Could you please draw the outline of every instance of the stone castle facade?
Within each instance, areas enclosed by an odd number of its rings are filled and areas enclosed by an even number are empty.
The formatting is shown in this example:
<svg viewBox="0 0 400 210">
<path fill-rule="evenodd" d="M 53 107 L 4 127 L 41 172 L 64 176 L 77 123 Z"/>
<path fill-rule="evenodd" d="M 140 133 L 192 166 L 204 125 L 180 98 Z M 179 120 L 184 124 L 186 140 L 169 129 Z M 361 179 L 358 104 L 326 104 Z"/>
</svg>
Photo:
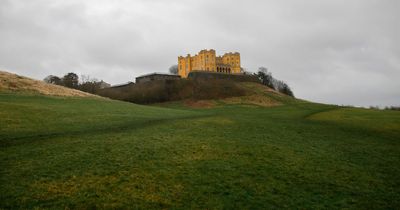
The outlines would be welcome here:
<svg viewBox="0 0 400 210">
<path fill-rule="evenodd" d="M 240 55 L 238 52 L 232 53 L 226 53 L 222 56 L 217 56 L 215 50 L 211 49 L 209 50 L 201 50 L 197 55 L 191 56 L 189 53 L 186 57 L 180 56 L 178 58 L 178 74 L 183 78 L 187 78 L 188 74 L 192 71 L 203 71 L 224 73 L 231 74 L 241 74 L 241 66 Z"/>
</svg>

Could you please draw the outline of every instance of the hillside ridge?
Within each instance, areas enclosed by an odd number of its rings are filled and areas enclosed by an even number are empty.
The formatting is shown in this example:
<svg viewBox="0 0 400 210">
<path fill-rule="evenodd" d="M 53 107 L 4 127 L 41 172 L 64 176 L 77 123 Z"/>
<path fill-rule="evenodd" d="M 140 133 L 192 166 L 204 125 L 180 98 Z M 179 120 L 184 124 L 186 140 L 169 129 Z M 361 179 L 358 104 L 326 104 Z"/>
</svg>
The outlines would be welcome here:
<svg viewBox="0 0 400 210">
<path fill-rule="evenodd" d="M 179 80 L 167 80 L 151 81 L 142 83 L 130 84 L 125 86 L 106 88 L 99 91 L 99 95 L 113 99 L 126 101 L 141 104 L 175 103 L 181 101 L 186 105 L 201 108 L 214 106 L 216 102 L 220 104 L 250 104 L 264 106 L 275 106 L 295 102 L 299 100 L 288 96 L 256 82 L 241 82 L 228 79 L 181 79 Z"/>
<path fill-rule="evenodd" d="M 0 70 L 0 92 L 11 92 L 30 93 L 34 93 L 44 95 L 54 96 L 81 97 L 100 97 L 92 94 L 69 88 L 57 85 L 45 83 L 45 82 L 22 76 L 2 70 Z"/>
</svg>

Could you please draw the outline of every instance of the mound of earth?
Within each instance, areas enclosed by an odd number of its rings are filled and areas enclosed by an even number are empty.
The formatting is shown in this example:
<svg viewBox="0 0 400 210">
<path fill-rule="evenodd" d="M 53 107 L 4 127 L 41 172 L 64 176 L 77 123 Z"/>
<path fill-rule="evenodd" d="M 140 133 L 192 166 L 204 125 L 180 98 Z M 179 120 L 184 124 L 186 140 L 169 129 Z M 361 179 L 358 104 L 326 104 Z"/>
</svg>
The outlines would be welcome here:
<svg viewBox="0 0 400 210">
<path fill-rule="evenodd" d="M 92 94 L 86 93 L 78 90 L 72 89 L 57 85 L 49 84 L 42 81 L 37 80 L 3 71 L 0 71 L 0 92 L 13 92 L 32 93 L 36 93 L 45 95 L 58 96 L 67 96 L 90 97 L 99 97 Z"/>
<path fill-rule="evenodd" d="M 259 106 L 268 107 L 277 106 L 289 103 L 292 103 L 299 100 L 283 94 L 261 84 L 252 82 L 239 82 L 235 84 L 245 93 L 244 95 L 208 100 L 187 100 L 183 101 L 183 105 L 194 108 L 211 108 L 219 105 L 230 104 L 252 105 Z"/>
<path fill-rule="evenodd" d="M 223 95 L 220 97 L 204 97 L 200 99 L 195 97 L 191 97 L 184 98 L 180 100 L 172 100 L 159 103 L 153 103 L 153 105 L 165 107 L 170 107 L 183 106 L 193 108 L 213 108 L 218 106 L 231 105 L 246 105 L 255 106 L 270 107 L 283 105 L 287 104 L 300 103 L 305 101 L 288 96 L 268 87 L 265 86 L 259 83 L 251 82 L 231 82 L 236 87 L 229 89 L 234 94 L 228 95 Z M 221 92 L 220 88 L 225 90 L 226 86 L 219 86 L 220 84 L 212 85 L 211 88 L 207 88 L 208 91 Z M 194 89 L 201 89 L 201 87 L 198 87 Z"/>
<path fill-rule="evenodd" d="M 237 83 L 241 88 L 245 89 L 246 94 L 245 96 L 231 97 L 221 100 L 225 103 L 230 104 L 249 104 L 267 107 L 276 106 L 288 103 L 288 102 L 292 102 L 297 99 L 295 99 L 263 85 L 258 83 L 248 82 Z"/>
</svg>

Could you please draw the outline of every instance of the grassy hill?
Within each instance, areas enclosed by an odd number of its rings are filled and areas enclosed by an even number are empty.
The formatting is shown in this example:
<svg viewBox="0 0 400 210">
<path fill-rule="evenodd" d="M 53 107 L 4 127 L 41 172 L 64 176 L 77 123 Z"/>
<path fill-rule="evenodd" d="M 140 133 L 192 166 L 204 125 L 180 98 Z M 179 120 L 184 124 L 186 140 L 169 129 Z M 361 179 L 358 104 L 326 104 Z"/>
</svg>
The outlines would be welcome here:
<svg viewBox="0 0 400 210">
<path fill-rule="evenodd" d="M 99 95 L 113 99 L 126 101 L 141 104 L 150 104 L 184 100 L 189 101 L 210 100 L 231 98 L 236 101 L 236 103 L 243 100 L 256 102 L 257 100 L 270 99 L 268 103 L 266 100 L 258 102 L 267 105 L 276 105 L 276 101 L 275 98 L 293 100 L 293 98 L 287 97 L 276 91 L 258 83 L 250 82 L 242 82 L 226 79 L 211 78 L 203 79 L 204 78 L 194 79 L 191 78 L 187 79 L 155 81 L 125 85 L 124 86 L 108 88 L 99 90 Z M 266 95 L 263 93 L 270 93 Z M 261 93 L 262 97 L 259 97 Z"/>
<path fill-rule="evenodd" d="M 77 208 L 142 208 L 215 209 L 328 208 L 395 209 L 400 206 L 400 112 L 371 110 L 323 105 L 293 99 L 243 83 L 248 88 L 254 90 L 254 94 L 223 99 L 203 100 L 203 103 L 213 103 L 206 109 L 191 108 L 187 101 L 159 104 L 165 107 L 135 105 L 131 103 L 87 97 L 60 97 L 10 92 L 0 92 L 0 208 L 8 209 L 45 208 L 54 209 Z"/>
</svg>

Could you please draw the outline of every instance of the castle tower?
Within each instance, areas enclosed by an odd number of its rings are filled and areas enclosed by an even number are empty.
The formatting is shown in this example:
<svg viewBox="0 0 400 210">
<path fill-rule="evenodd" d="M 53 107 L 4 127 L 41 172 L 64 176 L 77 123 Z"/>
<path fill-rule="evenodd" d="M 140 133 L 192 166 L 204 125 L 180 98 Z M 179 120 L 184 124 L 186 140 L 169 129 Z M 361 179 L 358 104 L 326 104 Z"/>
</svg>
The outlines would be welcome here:
<svg viewBox="0 0 400 210">
<path fill-rule="evenodd" d="M 186 57 L 180 56 L 178 58 L 178 74 L 183 78 L 187 78 L 188 74 L 192 71 L 203 71 L 223 73 L 236 74 L 240 73 L 240 55 L 238 52 L 232 53 L 227 53 L 222 56 L 216 56 L 216 52 L 212 49 L 208 50 L 200 50 L 200 52 L 194 56 L 190 56 L 190 53 Z"/>
</svg>

